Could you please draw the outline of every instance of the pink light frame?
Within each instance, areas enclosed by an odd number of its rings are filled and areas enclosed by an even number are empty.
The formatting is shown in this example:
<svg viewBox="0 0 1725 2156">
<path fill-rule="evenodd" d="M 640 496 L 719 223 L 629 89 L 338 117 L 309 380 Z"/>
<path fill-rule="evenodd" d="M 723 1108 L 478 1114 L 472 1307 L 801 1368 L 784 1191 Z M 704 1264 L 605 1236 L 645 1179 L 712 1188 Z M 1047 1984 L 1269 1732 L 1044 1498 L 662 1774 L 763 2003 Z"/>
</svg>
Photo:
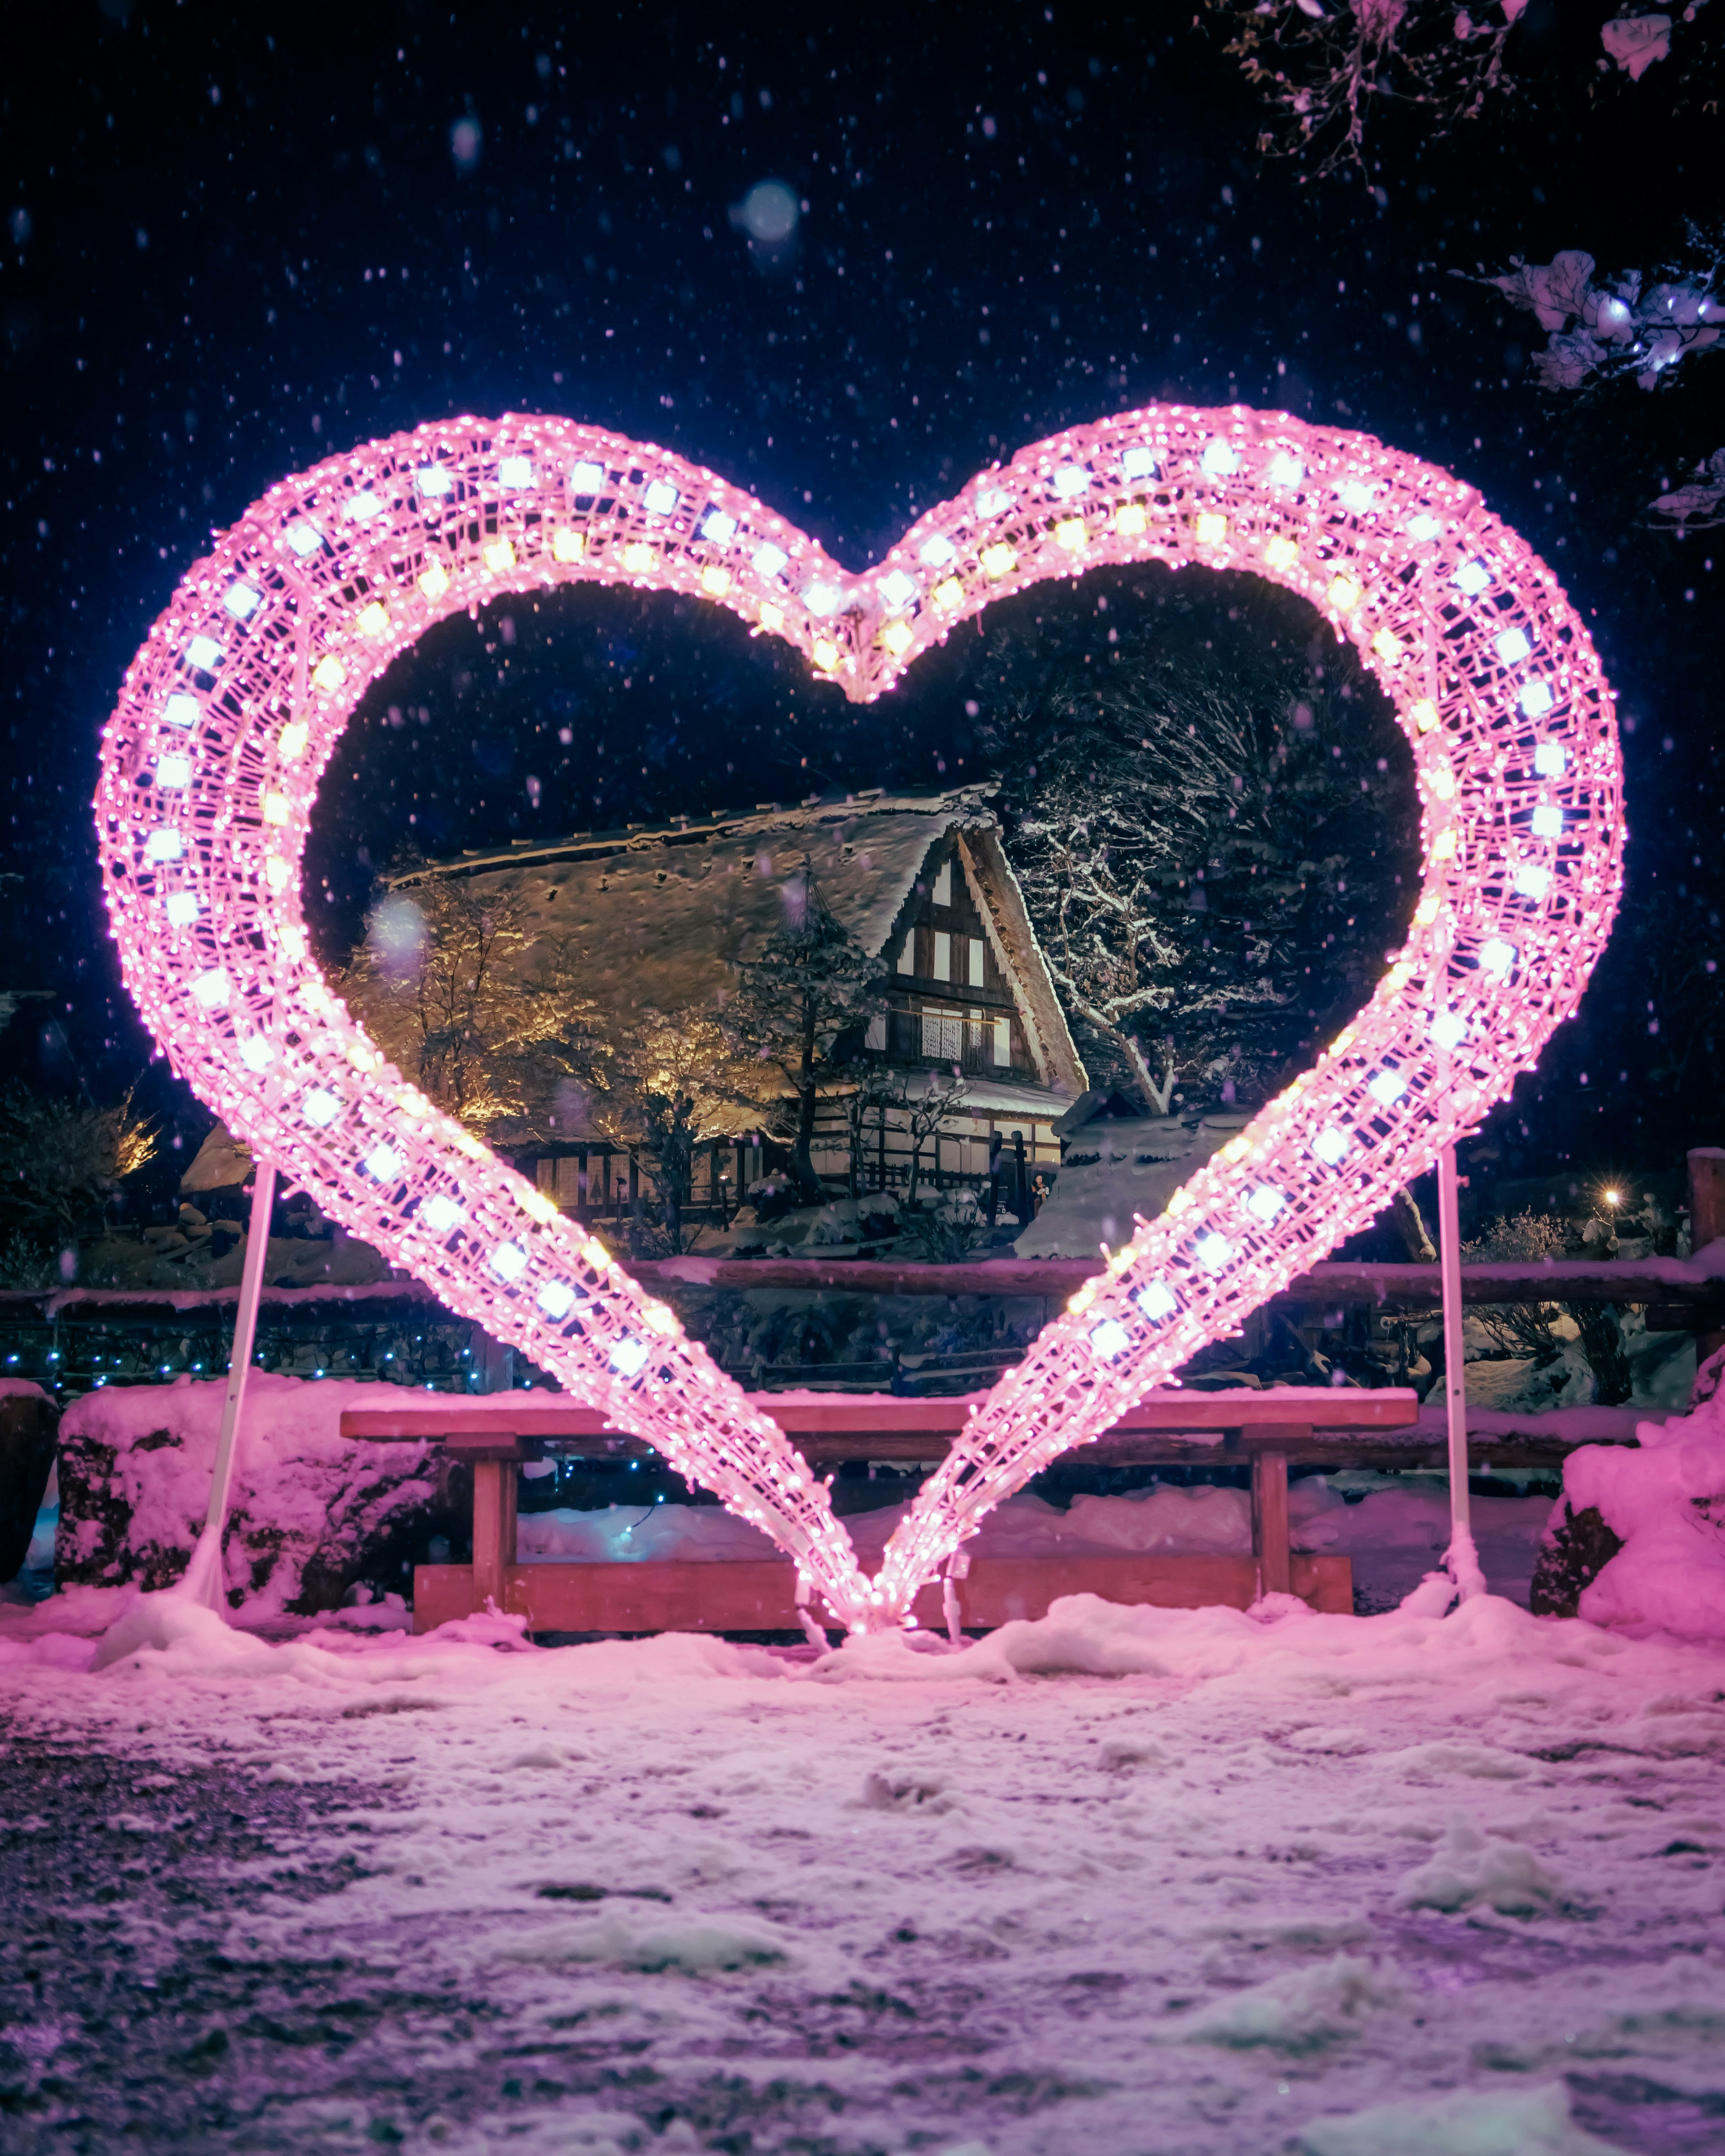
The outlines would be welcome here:
<svg viewBox="0 0 1725 2156">
<path fill-rule="evenodd" d="M 1454 476 L 1363 436 L 1251 410 L 1151 407 L 1050 437 L 924 516 L 877 568 L 852 577 L 785 518 L 675 454 L 561 418 L 451 419 L 359 447 L 272 487 L 186 576 L 129 669 L 104 741 L 95 807 L 111 917 L 126 983 L 172 1064 L 236 1132 L 355 1232 L 768 1533 L 796 1560 L 803 1589 L 853 1631 L 894 1625 L 990 1509 L 1061 1452 L 1099 1436 L 1137 1399 L 1357 1229 L 1508 1088 L 1577 1003 L 1610 927 L 1622 879 L 1621 772 L 1612 699 L 1585 629 L 1538 556 Z M 592 582 L 688 592 L 791 642 L 855 701 L 889 690 L 919 654 L 999 596 L 1098 565 L 1147 561 L 1250 570 L 1312 600 L 1383 684 L 1413 748 L 1421 803 L 1425 875 L 1409 937 L 1360 1015 L 1078 1294 L 983 1403 L 866 1578 L 823 1486 L 778 1430 L 593 1239 L 402 1079 L 328 989 L 309 955 L 299 884 L 316 783 L 365 689 L 439 619 L 519 591 Z"/>
</svg>

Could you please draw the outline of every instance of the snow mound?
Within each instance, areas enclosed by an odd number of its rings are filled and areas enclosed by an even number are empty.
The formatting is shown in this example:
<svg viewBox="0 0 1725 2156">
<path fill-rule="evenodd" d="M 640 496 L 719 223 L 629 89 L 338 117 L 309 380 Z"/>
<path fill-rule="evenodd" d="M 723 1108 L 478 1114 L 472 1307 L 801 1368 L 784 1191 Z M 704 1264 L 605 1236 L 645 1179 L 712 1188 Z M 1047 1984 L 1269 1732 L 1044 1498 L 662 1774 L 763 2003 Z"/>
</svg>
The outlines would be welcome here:
<svg viewBox="0 0 1725 2156">
<path fill-rule="evenodd" d="M 1451 1817 L 1442 1850 L 1404 1879 L 1394 1899 L 1405 1908 L 1429 1907 L 1450 1912 L 1483 1904 L 1504 1915 L 1531 1917 L 1562 1904 L 1564 1886 L 1524 1844 L 1487 1837 L 1463 1814 Z"/>
<path fill-rule="evenodd" d="M 1209 2042 L 1235 2048 L 1266 2046 L 1289 2051 L 1304 2051 L 1357 2034 L 1368 2009 L 1394 2003 L 1398 1990 L 1381 1979 L 1373 1964 L 1358 1957 L 1339 1954 L 1314 1967 L 1289 1972 L 1213 2002 L 1186 2022 L 1181 2034 L 1185 2041 Z"/>
<path fill-rule="evenodd" d="M 1586 1446 L 1570 1455 L 1564 1465 L 1564 1492 L 1548 1529 L 1593 1510 L 1623 1544 L 1579 1596 L 1579 1614 L 1602 1626 L 1656 1628 L 1691 1638 L 1725 1638 L 1725 1393 L 1716 1393 L 1686 1415 L 1637 1427 L 1638 1447 Z"/>
<path fill-rule="evenodd" d="M 236 1669 L 270 1661 L 271 1650 L 262 1640 L 234 1630 L 221 1615 L 188 1595 L 167 1591 L 141 1594 L 115 1620 L 96 1645 L 90 1669 L 97 1673 L 146 1653 L 162 1656 L 180 1669 Z"/>
<path fill-rule="evenodd" d="M 782 1937 L 759 1922 L 698 1917 L 644 1918 L 611 1912 L 596 1921 L 572 1922 L 542 1927 L 514 1940 L 500 1950 L 500 1959 L 529 1964 L 586 1963 L 649 1973 L 677 1971 L 696 1974 L 764 1965 L 789 1958 Z"/>
<path fill-rule="evenodd" d="M 1460 2092 L 1442 2097 L 1397 2102 L 1307 2125 L 1295 2145 L 1303 2156 L 1621 2156 L 1621 2153 L 1573 2123 L 1568 2090 L 1561 2082 L 1530 2090 L 1494 2090 L 1489 2092 Z"/>
</svg>

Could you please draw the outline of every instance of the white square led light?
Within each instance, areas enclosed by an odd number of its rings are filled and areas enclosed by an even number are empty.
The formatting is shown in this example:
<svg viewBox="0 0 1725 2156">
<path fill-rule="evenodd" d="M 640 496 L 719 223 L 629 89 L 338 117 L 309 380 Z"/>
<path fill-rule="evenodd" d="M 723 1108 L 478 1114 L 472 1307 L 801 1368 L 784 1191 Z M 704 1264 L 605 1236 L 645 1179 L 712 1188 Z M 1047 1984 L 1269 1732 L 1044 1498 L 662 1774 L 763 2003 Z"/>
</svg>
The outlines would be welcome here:
<svg viewBox="0 0 1725 2156">
<path fill-rule="evenodd" d="M 1476 559 L 1464 563 L 1454 572 L 1450 583 L 1469 597 L 1476 596 L 1488 587 L 1491 581 L 1491 572 L 1483 562 Z"/>
<path fill-rule="evenodd" d="M 1121 466 L 1122 475 L 1128 480 L 1154 476 L 1157 470 L 1156 460 L 1153 452 L 1147 447 L 1137 446 L 1127 449 L 1122 454 Z"/>
<path fill-rule="evenodd" d="M 344 506 L 343 515 L 349 522 L 360 522 L 367 521 L 379 512 L 382 506 L 378 497 L 370 490 L 362 490 L 350 498 Z"/>
<path fill-rule="evenodd" d="M 1537 774 L 1549 778 L 1562 777 L 1566 763 L 1566 751 L 1563 744 L 1558 742 L 1544 742 L 1536 747 L 1532 765 Z"/>
<path fill-rule="evenodd" d="M 368 1173 L 380 1183 L 389 1183 L 400 1174 L 403 1164 L 401 1156 L 387 1144 L 379 1144 L 366 1157 L 364 1164 Z"/>
<path fill-rule="evenodd" d="M 212 673 L 219 665 L 223 656 L 223 646 L 207 635 L 198 635 L 190 639 L 185 649 L 187 664 L 198 672 Z"/>
<path fill-rule="evenodd" d="M 1535 680 L 1525 685 L 1521 692 L 1519 699 L 1520 707 L 1524 716 L 1532 718 L 1542 717 L 1551 709 L 1554 700 L 1549 685 L 1543 680 Z"/>
<path fill-rule="evenodd" d="M 453 480 L 447 469 L 438 465 L 418 469 L 415 475 L 415 483 L 421 495 L 427 497 L 442 497 L 453 490 Z"/>
<path fill-rule="evenodd" d="M 752 567 L 757 574 L 764 578 L 777 577 L 787 566 L 788 557 L 783 551 L 768 542 L 757 548 L 752 558 Z"/>
<path fill-rule="evenodd" d="M 536 1299 L 538 1307 L 553 1320 L 559 1320 L 567 1315 L 577 1299 L 574 1289 L 566 1282 L 551 1281 L 542 1286 Z"/>
<path fill-rule="evenodd" d="M 167 861 L 182 858 L 184 850 L 181 834 L 177 830 L 163 828 L 151 832 L 146 841 L 145 850 L 147 858 L 154 861 Z"/>
<path fill-rule="evenodd" d="M 1442 526 L 1439 521 L 1427 515 L 1421 514 L 1410 520 L 1407 527 L 1409 536 L 1417 543 L 1429 542 L 1440 536 Z"/>
<path fill-rule="evenodd" d="M 1323 1163 L 1332 1167 L 1339 1163 L 1348 1152 L 1350 1142 L 1346 1133 L 1332 1126 L 1322 1131 L 1313 1142 L 1312 1151 Z"/>
<path fill-rule="evenodd" d="M 1373 490 L 1370 486 L 1358 480 L 1348 480 L 1337 488 L 1337 497 L 1345 507 L 1357 513 L 1367 512 L 1373 507 L 1374 501 Z"/>
<path fill-rule="evenodd" d="M 464 1216 L 464 1208 L 444 1193 L 433 1193 L 418 1209 L 418 1218 L 435 1234 L 444 1234 L 454 1229 Z"/>
<path fill-rule="evenodd" d="M 536 485 L 534 469 L 531 457 L 511 456 L 500 459 L 498 475 L 500 484 L 504 487 L 514 490 L 531 490 Z"/>
<path fill-rule="evenodd" d="M 230 998 L 232 984 L 227 973 L 220 968 L 213 968 L 198 976 L 192 983 L 191 992 L 194 998 L 207 1010 L 225 1006 Z"/>
<path fill-rule="evenodd" d="M 223 595 L 223 605 L 237 619 L 244 620 L 255 612 L 261 602 L 261 594 L 254 588 L 243 583 L 235 583 Z"/>
<path fill-rule="evenodd" d="M 1430 1037 L 1440 1048 L 1451 1049 L 1460 1045 L 1469 1031 L 1468 1023 L 1460 1014 L 1451 1011 L 1442 1011 L 1435 1014 L 1430 1028 Z"/>
<path fill-rule="evenodd" d="M 737 527 L 736 520 L 716 507 L 710 511 L 700 527 L 700 536 L 714 543 L 722 544 L 729 542 L 735 536 Z"/>
<path fill-rule="evenodd" d="M 198 918 L 201 911 L 200 903 L 195 893 L 187 891 L 180 891 L 170 894 L 166 900 L 164 911 L 170 925 L 177 927 L 187 927 Z"/>
<path fill-rule="evenodd" d="M 1091 1330 L 1088 1337 L 1093 1350 L 1102 1359 L 1111 1360 L 1129 1348 L 1132 1340 L 1126 1329 L 1117 1320 L 1109 1318 L 1104 1320 Z"/>
<path fill-rule="evenodd" d="M 652 513 L 669 516 L 676 507 L 679 498 L 678 490 L 668 482 L 661 480 L 650 482 L 644 490 L 643 498 L 645 507 Z"/>
<path fill-rule="evenodd" d="M 889 608 L 895 613 L 904 611 L 917 596 L 917 587 L 914 580 L 901 572 L 894 570 L 881 578 L 877 588 L 882 599 Z"/>
<path fill-rule="evenodd" d="M 1542 804 L 1534 808 L 1531 819 L 1532 829 L 1535 836 L 1548 839 L 1556 839 L 1561 836 L 1563 828 L 1563 816 L 1560 808 L 1551 804 Z"/>
<path fill-rule="evenodd" d="M 978 495 L 975 506 L 977 513 L 984 517 L 993 517 L 1004 514 L 1013 506 L 1013 495 L 998 488 L 985 490 Z"/>
<path fill-rule="evenodd" d="M 605 468 L 598 464 L 588 461 L 580 461 L 572 465 L 569 477 L 570 488 L 576 495 L 598 495 L 605 489 L 607 475 Z"/>
<path fill-rule="evenodd" d="M 183 790 L 189 785 L 192 773 L 192 765 L 188 757 L 180 755 L 173 754 L 159 757 L 156 768 L 156 779 L 158 785 L 166 790 Z"/>
<path fill-rule="evenodd" d="M 1211 1232 L 1199 1237 L 1195 1247 L 1199 1260 L 1209 1271 L 1218 1272 L 1226 1267 L 1235 1256 L 1234 1245 L 1219 1233 Z"/>
<path fill-rule="evenodd" d="M 526 1269 L 528 1262 L 526 1254 L 516 1243 L 506 1242 L 497 1246 L 490 1255 L 490 1264 L 492 1270 L 498 1276 L 507 1281 L 517 1278 Z"/>
<path fill-rule="evenodd" d="M 189 730 L 197 726 L 201 716 L 201 707 L 194 697 L 182 692 L 168 696 L 165 701 L 162 714 L 163 720 L 167 723 Z"/>
<path fill-rule="evenodd" d="M 1284 1193 L 1272 1185 L 1266 1184 L 1258 1188 L 1250 1194 L 1246 1201 L 1248 1209 L 1260 1219 L 1266 1222 L 1273 1219 L 1286 1203 Z"/>
<path fill-rule="evenodd" d="M 1269 468 L 1268 477 L 1273 485 L 1291 489 L 1299 487 L 1305 476 L 1305 469 L 1301 459 L 1285 451 L 1278 454 L 1272 460 Z"/>
<path fill-rule="evenodd" d="M 288 545 L 295 556 L 303 560 L 319 550 L 323 543 L 321 534 L 310 523 L 297 522 L 288 528 L 285 535 Z"/>
<path fill-rule="evenodd" d="M 241 1042 L 239 1050 L 242 1062 L 254 1072 L 262 1072 L 274 1061 L 275 1051 L 270 1041 L 260 1034 L 252 1034 Z"/>
<path fill-rule="evenodd" d="M 812 614 L 824 618 L 834 613 L 840 602 L 841 594 L 836 588 L 817 583 L 810 584 L 803 593 L 803 602 Z"/>
<path fill-rule="evenodd" d="M 1367 1091 L 1381 1104 L 1387 1106 L 1394 1104 L 1407 1091 L 1405 1081 L 1398 1071 L 1386 1069 L 1377 1073 L 1368 1082 Z"/>
<path fill-rule="evenodd" d="M 1146 1317 L 1153 1322 L 1158 1322 L 1173 1314 L 1178 1306 L 1177 1298 L 1165 1283 L 1158 1280 L 1148 1284 L 1138 1292 L 1134 1299 L 1137 1306 Z"/>
<path fill-rule="evenodd" d="M 1479 956 L 1481 968 L 1499 978 L 1507 976 L 1516 964 L 1517 954 L 1515 947 L 1503 939 L 1493 937 L 1481 947 Z"/>
<path fill-rule="evenodd" d="M 1087 490 L 1091 482 L 1091 475 L 1086 468 L 1076 464 L 1061 467 L 1053 475 L 1051 489 L 1058 498 L 1064 499 L 1073 498 Z"/>
<path fill-rule="evenodd" d="M 307 1121 L 319 1127 L 328 1127 L 341 1113 L 342 1103 L 339 1096 L 325 1088 L 313 1087 L 307 1091 L 303 1102 L 303 1111 Z"/>
<path fill-rule="evenodd" d="M 1224 440 L 1216 437 L 1207 444 L 1199 459 L 1202 470 L 1213 477 L 1226 477 L 1238 471 L 1240 460 L 1233 448 Z"/>
<path fill-rule="evenodd" d="M 624 1336 L 614 1346 L 609 1360 L 612 1369 L 625 1376 L 634 1376 L 649 1359 L 650 1350 L 646 1343 L 630 1336 Z"/>
<path fill-rule="evenodd" d="M 1547 895 L 1551 881 L 1551 870 L 1544 865 L 1524 862 L 1517 868 L 1512 881 L 1516 895 L 1541 901 Z"/>
<path fill-rule="evenodd" d="M 1494 638 L 1494 647 L 1502 662 L 1507 665 L 1519 664 L 1531 655 L 1532 647 L 1524 632 L 1519 627 L 1512 627 Z"/>
<path fill-rule="evenodd" d="M 955 557 L 956 550 L 950 540 L 943 536 L 936 536 L 922 548 L 920 557 L 923 562 L 932 567 L 942 567 Z"/>
</svg>

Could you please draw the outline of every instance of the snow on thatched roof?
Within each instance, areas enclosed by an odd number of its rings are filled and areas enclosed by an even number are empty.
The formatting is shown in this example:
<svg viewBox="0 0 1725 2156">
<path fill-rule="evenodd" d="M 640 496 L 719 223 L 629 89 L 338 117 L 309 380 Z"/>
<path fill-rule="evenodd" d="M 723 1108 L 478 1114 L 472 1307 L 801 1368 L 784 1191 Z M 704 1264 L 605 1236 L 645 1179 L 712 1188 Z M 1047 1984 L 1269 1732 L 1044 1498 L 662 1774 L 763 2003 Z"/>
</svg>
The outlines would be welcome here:
<svg viewBox="0 0 1725 2156">
<path fill-rule="evenodd" d="M 740 963 L 756 957 L 801 893 L 806 858 L 832 911 L 871 955 L 895 945 L 916 904 L 918 880 L 932 850 L 953 834 L 963 842 L 963 866 L 998 950 L 1019 985 L 1021 1009 L 1044 1083 L 1064 1093 L 1081 1091 L 1086 1079 L 1052 988 L 983 788 L 963 788 L 934 794 L 871 793 L 696 819 L 465 855 L 393 880 L 402 889 L 429 875 L 511 880 L 526 899 L 530 925 L 543 937 L 566 939 L 591 959 L 591 993 L 603 1005 L 620 1012 L 716 1008 Z"/>
</svg>

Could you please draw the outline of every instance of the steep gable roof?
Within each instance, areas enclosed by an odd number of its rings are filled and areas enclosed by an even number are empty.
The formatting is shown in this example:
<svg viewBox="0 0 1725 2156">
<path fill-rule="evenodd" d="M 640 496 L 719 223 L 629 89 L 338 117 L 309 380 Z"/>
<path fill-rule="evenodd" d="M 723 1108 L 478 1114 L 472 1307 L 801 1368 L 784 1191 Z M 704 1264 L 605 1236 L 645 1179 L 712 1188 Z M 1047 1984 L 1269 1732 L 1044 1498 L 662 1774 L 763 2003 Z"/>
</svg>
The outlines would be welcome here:
<svg viewBox="0 0 1725 2156">
<path fill-rule="evenodd" d="M 1076 1094 L 1087 1081 L 1050 983 L 983 787 L 927 795 L 875 794 L 677 823 L 465 855 L 391 880 L 392 888 L 408 889 L 429 875 L 507 879 L 521 891 L 536 935 L 565 939 L 588 953 L 593 997 L 619 1012 L 714 1005 L 737 964 L 756 957 L 800 894 L 805 855 L 834 913 L 870 954 L 882 953 L 917 906 L 919 877 L 933 848 L 956 834 L 963 867 L 1004 968 L 1015 981 L 1040 1073 L 1052 1089 Z"/>
</svg>

